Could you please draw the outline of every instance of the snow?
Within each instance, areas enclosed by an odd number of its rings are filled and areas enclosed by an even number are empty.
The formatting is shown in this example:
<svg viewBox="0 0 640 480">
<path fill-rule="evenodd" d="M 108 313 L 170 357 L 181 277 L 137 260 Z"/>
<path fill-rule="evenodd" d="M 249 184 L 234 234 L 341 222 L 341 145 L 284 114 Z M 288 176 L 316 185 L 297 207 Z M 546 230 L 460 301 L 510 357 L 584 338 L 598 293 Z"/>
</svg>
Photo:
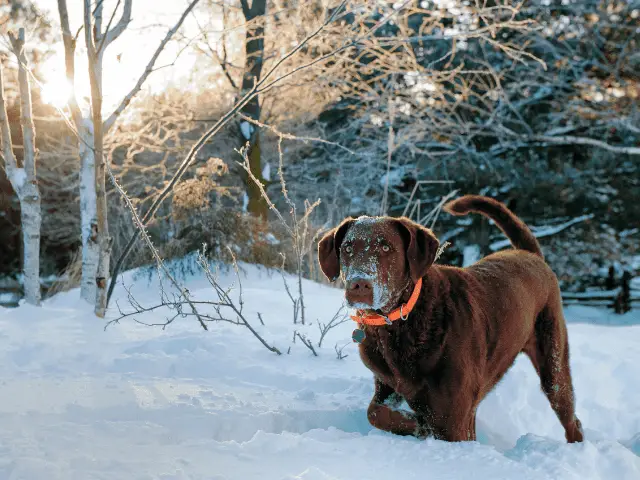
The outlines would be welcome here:
<svg viewBox="0 0 640 480">
<path fill-rule="evenodd" d="M 269 163 L 267 162 L 263 168 L 262 173 L 262 177 L 267 181 L 271 181 L 271 168 Z"/>
<path fill-rule="evenodd" d="M 248 122 L 243 120 L 240 124 L 240 129 L 243 136 L 246 140 L 250 140 L 254 129 L 252 125 Z"/>
<path fill-rule="evenodd" d="M 404 167 L 400 167 L 382 175 L 379 182 L 380 186 L 384 188 L 388 183 L 388 186 L 396 187 L 402 185 L 406 172 Z"/>
<path fill-rule="evenodd" d="M 341 291 L 305 280 L 303 284 L 308 317 L 314 325 L 292 325 L 291 304 L 278 273 L 242 264 L 246 317 L 264 338 L 284 352 L 291 346 L 290 354 L 278 356 L 267 351 L 245 328 L 229 324 L 212 324 L 206 333 L 191 319 L 180 319 L 163 330 L 125 320 L 104 329 L 104 322 L 95 318 L 77 290 L 46 300 L 41 308 L 23 305 L 15 309 L 0 309 L 0 424 L 0 479 L 154 479 L 161 480 L 230 479 L 290 480 L 469 479 L 639 479 L 640 470 L 640 310 L 620 316 L 595 308 L 575 307 L 566 308 L 578 414 L 583 423 L 587 440 L 584 444 L 566 445 L 561 427 L 538 386 L 536 375 L 527 358 L 520 356 L 498 387 L 487 397 L 478 410 L 478 442 L 451 443 L 393 436 L 370 428 L 365 412 L 373 391 L 371 374 L 362 364 L 350 336 L 354 325 L 349 321 L 328 332 L 316 358 L 301 342 L 291 343 L 294 328 L 318 342 L 316 319 L 326 324 L 344 302 Z M 156 302 L 159 288 L 156 277 L 127 271 L 122 280 L 144 306 Z M 186 285 L 196 301 L 214 298 L 203 276 L 190 277 Z M 114 295 L 123 309 L 128 307 L 125 290 L 119 284 Z M 161 313 L 141 314 L 139 321 L 163 321 Z M 345 346 L 346 359 L 337 360 L 333 345 Z M 223 272 L 220 282 L 229 286 L 236 278 Z M 261 311 L 265 327 L 255 317 Z"/>
<path fill-rule="evenodd" d="M 243 201 L 242 210 L 243 212 L 247 212 L 249 202 L 249 198 L 247 193 L 245 192 L 243 192 Z"/>
<path fill-rule="evenodd" d="M 0 292 L 0 305 L 17 303 L 18 299 L 18 295 L 15 293 L 4 293 Z"/>
<path fill-rule="evenodd" d="M 481 257 L 481 253 L 480 246 L 476 244 L 472 244 L 464 247 L 463 252 L 463 268 L 471 265 L 478 261 Z"/>
</svg>

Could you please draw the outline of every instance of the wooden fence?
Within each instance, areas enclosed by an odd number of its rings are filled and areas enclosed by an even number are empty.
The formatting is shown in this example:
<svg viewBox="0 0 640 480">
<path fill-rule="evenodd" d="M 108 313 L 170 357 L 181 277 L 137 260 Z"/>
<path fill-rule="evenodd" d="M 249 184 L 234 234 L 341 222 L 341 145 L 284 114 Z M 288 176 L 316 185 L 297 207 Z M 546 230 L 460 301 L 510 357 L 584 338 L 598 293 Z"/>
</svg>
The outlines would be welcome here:
<svg viewBox="0 0 640 480">
<path fill-rule="evenodd" d="M 6 277 L 0 279 L 0 307 L 13 308 L 18 306 L 23 296 L 23 289 L 20 281 Z M 41 283 L 43 298 L 45 298 L 48 290 L 52 287 L 54 280 L 50 279 L 41 279 Z"/>
<path fill-rule="evenodd" d="M 620 280 L 618 286 L 615 286 L 615 280 L 613 277 L 613 268 L 610 268 L 606 284 L 605 289 L 578 293 L 562 292 L 563 305 L 580 305 L 612 308 L 616 314 L 623 314 L 633 309 L 640 307 L 640 290 L 631 289 L 631 274 L 625 271 Z"/>
</svg>

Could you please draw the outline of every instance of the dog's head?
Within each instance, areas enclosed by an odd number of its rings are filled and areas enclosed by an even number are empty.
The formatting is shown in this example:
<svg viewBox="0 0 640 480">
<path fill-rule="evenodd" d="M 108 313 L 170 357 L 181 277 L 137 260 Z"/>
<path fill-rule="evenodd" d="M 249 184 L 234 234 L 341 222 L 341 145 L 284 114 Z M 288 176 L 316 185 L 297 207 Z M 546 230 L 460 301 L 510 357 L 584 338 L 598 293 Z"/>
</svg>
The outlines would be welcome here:
<svg viewBox="0 0 640 480">
<path fill-rule="evenodd" d="M 356 219 L 348 218 L 337 227 L 329 231 L 320 241 L 318 247 L 318 258 L 322 271 L 329 280 L 334 281 L 340 277 L 345 281 L 345 296 L 349 306 L 365 310 L 377 310 L 387 314 L 397 306 L 404 291 L 424 276 L 434 260 L 440 243 L 431 231 L 406 218 L 378 217 L 363 216 Z"/>
</svg>

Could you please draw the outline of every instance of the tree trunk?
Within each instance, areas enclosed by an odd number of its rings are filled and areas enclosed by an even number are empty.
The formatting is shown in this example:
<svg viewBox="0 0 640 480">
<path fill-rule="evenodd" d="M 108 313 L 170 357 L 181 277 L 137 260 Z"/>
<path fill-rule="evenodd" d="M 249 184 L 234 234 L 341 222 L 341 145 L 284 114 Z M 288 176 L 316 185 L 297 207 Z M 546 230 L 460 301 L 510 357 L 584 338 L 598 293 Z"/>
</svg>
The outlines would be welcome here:
<svg viewBox="0 0 640 480">
<path fill-rule="evenodd" d="M 246 0 L 242 0 L 242 10 L 247 23 L 245 45 L 245 65 L 241 90 L 241 96 L 249 91 L 260 79 L 263 64 L 264 52 L 264 18 L 266 11 L 266 0 L 253 0 L 250 8 Z M 260 142 L 260 131 L 257 126 L 243 120 L 240 124 L 242 147 L 249 143 L 247 154 L 249 159 L 250 169 L 255 178 L 264 185 L 266 183 L 262 173 L 262 168 Z M 268 212 L 268 204 L 251 178 L 247 175 L 245 180 L 247 189 L 248 201 L 248 211 L 253 215 L 266 219 Z M 255 96 L 241 111 L 245 116 L 260 121 L 261 108 L 259 96 Z"/>
<path fill-rule="evenodd" d="M 18 197 L 20 204 L 23 241 L 23 277 L 24 293 L 26 302 L 33 305 L 39 305 L 41 300 L 40 273 L 40 249 L 41 219 L 40 194 L 37 182 L 36 169 L 35 129 L 32 118 L 32 104 L 27 59 L 24 51 L 25 41 L 25 30 L 21 28 L 17 37 L 9 35 L 10 40 L 19 65 L 18 74 L 20 98 L 21 123 L 23 135 L 23 166 L 19 167 L 12 148 L 10 130 L 4 97 L 4 88 L 1 67 L 0 68 L 0 121 L 2 132 L 3 150 L 8 177 L 12 186 Z"/>
<path fill-rule="evenodd" d="M 101 318 L 105 316 L 107 301 L 107 290 L 109 274 L 111 249 L 111 242 L 108 225 L 106 185 L 105 179 L 106 169 L 104 154 L 104 127 L 102 115 L 103 90 L 102 67 L 104 39 L 102 31 L 102 3 L 98 4 L 93 12 L 94 20 L 93 28 L 91 28 L 91 17 L 92 13 L 90 0 L 85 0 L 84 14 L 85 22 L 85 38 L 87 49 L 88 67 L 91 90 L 91 99 L 93 134 L 94 178 L 86 177 L 87 182 L 93 182 L 95 197 L 95 237 L 96 249 L 95 304 L 95 314 Z"/>
<path fill-rule="evenodd" d="M 19 195 L 21 207 L 21 218 L 23 233 L 23 263 L 25 298 L 27 302 L 33 305 L 39 305 L 41 300 L 40 271 L 41 204 L 41 199 L 36 174 L 35 128 L 32 117 L 32 102 L 30 88 L 29 74 L 27 70 L 27 60 L 24 50 L 24 29 L 20 28 L 18 40 L 14 45 L 19 62 L 19 81 L 21 112 L 21 123 L 23 135 L 23 162 L 26 178 Z"/>
<path fill-rule="evenodd" d="M 82 129 L 79 133 L 81 138 L 79 146 L 81 167 L 80 176 L 81 235 L 82 241 L 82 264 L 81 297 L 88 302 L 94 303 L 96 298 L 96 281 L 99 257 L 96 208 L 97 202 L 96 186 L 95 182 L 96 170 L 95 164 L 93 122 L 88 119 L 83 119 Z"/>
<path fill-rule="evenodd" d="M 40 260 L 41 210 L 39 189 L 36 182 L 27 180 L 24 186 L 25 187 L 19 196 L 21 207 L 21 218 L 23 238 L 23 257 L 24 291 L 26 302 L 33 305 L 39 305 L 41 300 L 40 269 Z"/>
<path fill-rule="evenodd" d="M 110 261 L 112 240 L 109 233 L 107 196 L 106 187 L 106 161 L 103 150 L 104 131 L 101 110 L 102 101 L 101 82 L 101 69 L 99 63 L 96 66 L 96 74 L 98 78 L 96 82 L 97 95 L 99 101 L 94 100 L 94 121 L 95 129 L 94 146 L 96 160 L 95 181 L 97 200 L 96 218 L 97 222 L 97 238 L 98 260 L 96 282 L 95 312 L 98 317 L 105 317 L 107 302 L 107 289 L 110 270 Z M 100 57 L 98 62 L 102 62 Z"/>
</svg>

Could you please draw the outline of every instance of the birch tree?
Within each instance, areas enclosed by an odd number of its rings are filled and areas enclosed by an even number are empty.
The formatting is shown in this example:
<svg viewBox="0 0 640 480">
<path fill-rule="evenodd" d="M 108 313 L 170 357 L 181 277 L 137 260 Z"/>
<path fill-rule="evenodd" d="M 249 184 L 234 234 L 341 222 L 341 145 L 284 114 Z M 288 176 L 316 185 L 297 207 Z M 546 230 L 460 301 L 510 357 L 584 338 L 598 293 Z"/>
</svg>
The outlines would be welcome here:
<svg viewBox="0 0 640 480">
<path fill-rule="evenodd" d="M 104 137 L 138 93 L 154 69 L 155 63 L 167 44 L 199 1 L 192 0 L 174 26 L 166 33 L 136 83 L 109 116 L 103 118 L 103 59 L 105 51 L 128 27 L 131 20 L 133 0 L 119 0 L 107 23 L 103 26 L 104 6 L 102 0 L 93 6 L 91 0 L 83 0 L 83 28 L 88 60 L 88 73 L 91 89 L 91 113 L 82 112 L 74 93 L 69 98 L 69 107 L 79 140 L 81 225 L 82 239 L 82 266 L 81 297 L 90 302 L 95 302 L 95 314 L 101 318 L 105 315 L 107 300 L 106 291 L 110 268 L 111 242 L 108 225 L 106 185 L 105 178 L 107 165 L 104 156 Z M 72 33 L 66 0 L 58 0 L 58 5 L 65 55 L 66 76 L 72 92 L 75 80 L 75 55 L 78 37 Z M 121 2 L 123 4 L 119 19 L 112 25 Z"/>
<path fill-rule="evenodd" d="M 23 243 L 23 268 L 25 300 L 31 305 L 39 305 L 41 300 L 40 277 L 40 243 L 41 221 L 40 193 L 36 177 L 36 164 L 35 131 L 32 115 L 32 103 L 27 58 L 25 54 L 25 32 L 22 27 L 16 37 L 10 33 L 9 37 L 13 51 L 18 61 L 18 76 L 20 101 L 21 123 L 23 138 L 23 155 L 22 162 L 18 162 L 14 152 L 11 137 L 10 127 L 4 95 L 4 85 L 2 67 L 0 62 L 0 126 L 5 168 L 11 184 L 20 202 Z"/>
</svg>

